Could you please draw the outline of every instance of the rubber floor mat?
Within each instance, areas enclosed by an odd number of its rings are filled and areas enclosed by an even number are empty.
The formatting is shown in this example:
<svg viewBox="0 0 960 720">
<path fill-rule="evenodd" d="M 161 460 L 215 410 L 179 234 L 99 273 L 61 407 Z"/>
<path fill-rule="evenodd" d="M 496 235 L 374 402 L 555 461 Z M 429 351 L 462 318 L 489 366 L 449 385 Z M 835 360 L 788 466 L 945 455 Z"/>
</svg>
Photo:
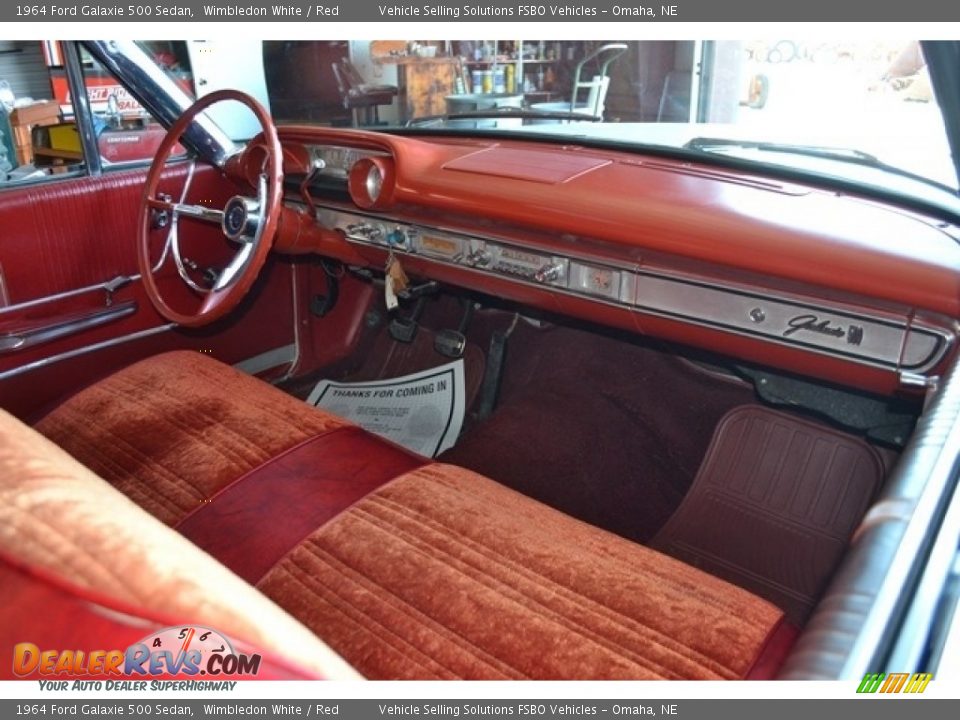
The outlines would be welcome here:
<svg viewBox="0 0 960 720">
<path fill-rule="evenodd" d="M 880 458 L 872 447 L 855 437 L 763 407 L 751 405 L 732 409 L 719 423 L 695 481 L 680 506 L 651 543 L 653 547 L 762 596 L 784 609 L 790 622 L 802 627 L 840 560 L 856 526 L 879 489 L 883 473 Z"/>
</svg>

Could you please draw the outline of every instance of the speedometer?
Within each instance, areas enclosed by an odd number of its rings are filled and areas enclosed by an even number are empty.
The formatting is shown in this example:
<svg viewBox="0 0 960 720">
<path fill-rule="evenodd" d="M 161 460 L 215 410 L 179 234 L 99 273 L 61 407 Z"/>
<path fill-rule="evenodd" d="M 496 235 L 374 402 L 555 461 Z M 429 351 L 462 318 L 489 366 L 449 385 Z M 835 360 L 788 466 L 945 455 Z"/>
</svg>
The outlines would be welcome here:
<svg viewBox="0 0 960 720">
<path fill-rule="evenodd" d="M 310 152 L 314 161 L 321 161 L 323 167 L 319 174 L 340 178 L 346 178 L 350 170 L 356 162 L 366 157 L 377 156 L 382 156 L 386 153 L 374 152 L 342 146 L 328 146 L 310 146 Z"/>
</svg>

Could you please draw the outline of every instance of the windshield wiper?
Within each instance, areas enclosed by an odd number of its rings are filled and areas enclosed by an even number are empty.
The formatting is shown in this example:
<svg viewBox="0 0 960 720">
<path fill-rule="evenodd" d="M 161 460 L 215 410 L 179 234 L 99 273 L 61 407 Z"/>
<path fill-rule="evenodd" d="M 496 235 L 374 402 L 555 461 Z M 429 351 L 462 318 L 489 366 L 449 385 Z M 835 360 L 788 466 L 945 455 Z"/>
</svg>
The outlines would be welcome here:
<svg viewBox="0 0 960 720">
<path fill-rule="evenodd" d="M 696 137 L 684 144 L 683 148 L 710 153 L 721 153 L 728 148 L 755 150 L 763 152 L 790 154 L 852 164 L 879 170 L 929 185 L 957 196 L 957 191 L 949 186 L 883 162 L 874 155 L 855 149 L 802 145 L 798 144 L 778 143 L 720 138 Z"/>
<path fill-rule="evenodd" d="M 405 127 L 422 127 L 442 124 L 450 120 L 518 119 L 525 120 L 547 119 L 552 120 L 564 120 L 588 122 L 601 122 L 603 117 L 575 111 L 551 111 L 527 109 L 512 107 L 495 107 L 461 112 L 419 117 L 411 119 L 406 123 Z"/>
<path fill-rule="evenodd" d="M 711 152 L 731 147 L 741 149 L 755 149 L 765 152 L 779 152 L 853 163 L 874 167 L 886 167 L 879 159 L 872 155 L 862 151 L 853 149 L 813 146 L 806 145 L 714 138 L 699 137 L 690 140 L 683 146 L 689 149 Z"/>
</svg>

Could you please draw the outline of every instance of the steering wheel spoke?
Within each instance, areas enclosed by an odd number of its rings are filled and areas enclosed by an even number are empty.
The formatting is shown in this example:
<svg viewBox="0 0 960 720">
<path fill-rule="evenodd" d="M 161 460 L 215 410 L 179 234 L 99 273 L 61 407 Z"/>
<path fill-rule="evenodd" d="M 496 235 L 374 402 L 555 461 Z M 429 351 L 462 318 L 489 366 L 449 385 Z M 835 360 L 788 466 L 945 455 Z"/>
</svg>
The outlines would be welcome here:
<svg viewBox="0 0 960 720">
<path fill-rule="evenodd" d="M 253 258 L 255 246 L 252 244 L 243 244 L 235 254 L 231 261 L 220 273 L 212 289 L 212 293 L 227 289 L 237 278 L 242 276 L 247 266 Z"/>
<path fill-rule="evenodd" d="M 180 203 L 173 203 L 170 208 L 173 213 L 178 216 L 192 218 L 219 225 L 222 224 L 224 214 L 222 210 L 215 209 L 202 206 Z"/>
<path fill-rule="evenodd" d="M 276 130 L 266 110 L 254 99 L 239 91 L 221 90 L 200 98 L 175 122 L 160 145 L 147 177 L 138 235 L 138 262 L 148 296 L 160 314 L 172 322 L 191 327 L 208 324 L 222 317 L 235 307 L 249 290 L 266 261 L 279 223 L 283 186 L 281 149 Z M 253 197 L 234 195 L 221 210 L 184 202 L 177 202 L 158 193 L 158 186 L 171 150 L 196 116 L 215 103 L 226 100 L 237 101 L 247 106 L 257 118 L 263 130 L 261 142 L 266 146 L 266 159 Z M 196 265 L 186 261 L 180 253 L 181 236 L 196 223 L 179 223 L 182 218 L 218 225 L 226 238 L 238 244 L 234 256 L 214 280 L 211 273 L 211 286 L 204 286 L 190 276 Z M 199 295 L 197 311 L 186 313 L 175 309 L 161 293 L 153 273 L 159 270 L 167 254 L 167 247 L 173 256 L 181 279 L 194 297 Z M 150 256 L 150 235 L 157 228 L 153 220 L 159 212 L 169 216 L 168 244 L 159 263 L 152 264 Z"/>
</svg>

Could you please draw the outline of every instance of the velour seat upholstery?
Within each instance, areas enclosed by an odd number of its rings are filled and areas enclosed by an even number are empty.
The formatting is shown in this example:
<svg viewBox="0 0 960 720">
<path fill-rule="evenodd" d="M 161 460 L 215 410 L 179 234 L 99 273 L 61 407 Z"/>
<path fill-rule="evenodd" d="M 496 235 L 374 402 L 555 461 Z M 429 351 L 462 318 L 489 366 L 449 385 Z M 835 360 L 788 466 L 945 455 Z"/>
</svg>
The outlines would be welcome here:
<svg viewBox="0 0 960 720">
<path fill-rule="evenodd" d="M 104 648 L 111 638 L 124 637 L 130 643 L 159 627 L 186 623 L 211 626 L 231 637 L 291 663 L 301 677 L 357 679 L 355 671 L 303 626 L 224 567 L 138 506 L 43 437 L 0 409 L 0 647 L 9 650 L 13 644 L 27 640 L 53 648 L 80 648 L 71 640 L 87 639 L 89 647 Z M 9 654 L 0 678 L 8 679 Z"/>
<path fill-rule="evenodd" d="M 781 611 L 747 592 L 664 555 L 578 521 L 468 470 L 434 463 L 416 469 L 383 486 L 317 530 L 266 574 L 257 587 L 311 628 L 368 678 L 475 679 L 720 679 L 748 677 L 780 621 Z"/>
<path fill-rule="evenodd" d="M 223 486 L 305 440 L 346 425 L 343 420 L 311 407 L 264 383 L 197 352 L 180 351 L 161 355 L 134 364 L 77 393 L 37 423 L 37 429 L 160 520 L 173 525 L 208 500 Z"/>
<path fill-rule="evenodd" d="M 105 534 L 97 509 L 126 508 L 112 523 L 134 523 L 132 507 L 110 484 L 174 529 L 152 522 L 150 540 L 205 557 L 198 547 L 222 562 L 221 574 L 247 581 L 301 622 L 366 678 L 550 678 L 739 678 L 770 674 L 785 650 L 781 611 L 750 593 L 657 552 L 575 520 L 473 472 L 421 458 L 196 353 L 172 353 L 139 363 L 75 395 L 37 426 L 106 479 L 106 483 L 85 470 L 74 489 L 61 469 L 53 494 L 63 489 L 82 509 L 63 512 L 71 533 Z M 88 565 L 116 568 L 115 583 L 152 553 L 139 546 L 136 531 L 128 528 L 121 541 L 94 544 L 96 558 L 58 556 L 57 562 L 29 557 L 74 582 L 91 583 Z M 19 480 L 4 474 L 5 493 L 16 499 Z M 43 506 L 29 502 L 19 511 L 25 518 Z M 17 550 L 9 533 L 0 552 Z M 88 493 L 97 501 L 79 501 Z"/>
</svg>

